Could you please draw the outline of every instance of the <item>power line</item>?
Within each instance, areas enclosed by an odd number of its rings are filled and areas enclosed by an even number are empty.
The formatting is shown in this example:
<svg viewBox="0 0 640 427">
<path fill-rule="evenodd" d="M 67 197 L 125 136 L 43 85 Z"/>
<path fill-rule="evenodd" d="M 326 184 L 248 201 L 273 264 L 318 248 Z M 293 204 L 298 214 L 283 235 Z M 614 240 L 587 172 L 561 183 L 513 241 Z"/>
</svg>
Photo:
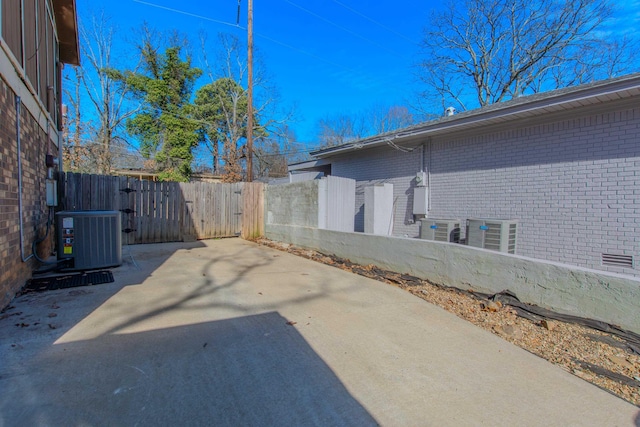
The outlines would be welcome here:
<svg viewBox="0 0 640 427">
<path fill-rule="evenodd" d="M 326 63 L 335 67 L 341 68 L 361 76 L 370 77 L 367 74 L 336 62 L 326 59 L 308 51 L 277 40 L 263 34 L 255 33 L 255 35 L 276 44 Z M 160 5 L 142 0 L 133 0 L 134 2 L 175 13 L 192 17 L 223 25 L 230 26 L 237 29 L 244 30 L 246 29 L 239 25 L 239 21 L 235 24 L 211 18 L 201 15 Z M 390 52 L 402 58 L 402 56 L 396 52 L 388 49 L 365 37 L 328 19 L 321 16 L 289 0 L 283 0 L 291 5 L 307 13 L 340 29 Z M 413 42 L 405 36 L 388 27 L 387 27 L 364 14 L 336 0 L 331 0 L 344 8 L 409 41 Z M 178 118 L 204 124 L 211 124 L 205 120 L 182 116 L 162 109 L 159 109 L 163 112 Z M 318 146 L 300 150 L 286 151 L 274 155 L 303 153 L 307 153 L 319 150 L 323 146 L 319 145 Z M 392 86 L 405 88 L 397 84 L 391 83 Z M 301 144 L 308 147 L 306 143 Z"/>
<path fill-rule="evenodd" d="M 357 15 L 369 21 L 390 32 L 410 42 L 415 44 L 416 42 L 403 34 L 398 32 L 391 28 L 377 21 L 370 17 L 347 5 L 337 0 L 331 0 L 335 3 Z"/>
<path fill-rule="evenodd" d="M 362 75 L 364 74 L 354 69 L 338 63 L 332 61 L 316 55 L 310 52 L 300 48 L 290 45 L 267 36 L 256 32 L 256 35 L 264 39 L 287 48 L 298 52 L 333 66 L 358 74 Z"/>
<path fill-rule="evenodd" d="M 255 35 L 266 40 L 315 59 L 338 68 L 340 68 L 358 75 L 365 77 L 370 77 L 360 71 L 359 71 L 352 68 L 319 56 L 304 49 L 296 47 L 263 34 L 255 32 Z M 159 5 L 141 0 L 132 0 L 135 2 L 142 4 L 176 13 L 201 19 L 234 27 L 241 30 L 245 30 L 244 27 L 234 24 L 217 20 L 204 16 L 188 12 Z M 393 86 L 404 89 L 404 87 L 400 85 L 391 83 Z M 392 51 L 395 55 L 400 56 L 400 55 Z M 320 19 L 325 20 L 321 16 Z M 351 30 L 344 29 L 349 32 Z"/>
<path fill-rule="evenodd" d="M 283 0 L 287 3 L 319 19 L 332 25 L 369 43 L 395 55 L 401 58 L 404 58 L 404 56 L 391 49 L 379 44 L 376 42 L 356 32 L 349 29 L 326 18 L 289 0 Z"/>
<path fill-rule="evenodd" d="M 192 13 L 152 3 L 141 0 L 133 0 L 134 2 L 161 9 L 180 14 L 197 18 L 205 20 L 223 25 L 225 25 L 240 29 L 245 29 L 237 24 L 235 24 L 223 21 Z"/>
</svg>

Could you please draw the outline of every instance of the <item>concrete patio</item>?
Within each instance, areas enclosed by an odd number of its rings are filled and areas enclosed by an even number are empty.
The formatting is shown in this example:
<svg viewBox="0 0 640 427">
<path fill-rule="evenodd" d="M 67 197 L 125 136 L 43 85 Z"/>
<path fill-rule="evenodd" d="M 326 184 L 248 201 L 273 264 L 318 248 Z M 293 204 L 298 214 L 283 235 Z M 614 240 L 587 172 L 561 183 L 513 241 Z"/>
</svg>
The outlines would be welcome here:
<svg viewBox="0 0 640 427">
<path fill-rule="evenodd" d="M 483 425 L 547 425 L 640 426 L 640 409 L 491 334 L 397 288 L 239 239 L 228 239 L 173 244 L 126 246 L 123 266 L 114 269 L 115 283 L 20 296 L 0 318 L 0 426 L 194 425 L 239 426 L 371 425 L 404 426 Z"/>
</svg>

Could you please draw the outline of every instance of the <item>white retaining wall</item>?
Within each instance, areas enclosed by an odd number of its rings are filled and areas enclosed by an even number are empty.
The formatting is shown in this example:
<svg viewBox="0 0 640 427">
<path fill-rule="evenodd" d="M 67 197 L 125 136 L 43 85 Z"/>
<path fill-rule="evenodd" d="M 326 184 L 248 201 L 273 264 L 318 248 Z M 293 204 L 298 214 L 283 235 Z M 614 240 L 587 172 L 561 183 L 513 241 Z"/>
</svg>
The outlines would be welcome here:
<svg viewBox="0 0 640 427">
<path fill-rule="evenodd" d="M 344 258 L 360 264 L 374 264 L 382 268 L 409 274 L 444 285 L 490 293 L 495 293 L 507 289 L 513 291 L 521 301 L 563 313 L 600 320 L 640 333 L 640 279 L 556 263 L 453 244 L 398 237 L 378 236 L 368 234 L 339 232 L 306 227 L 272 224 L 266 224 L 266 237 L 273 240 L 290 243 L 295 245 Z"/>
</svg>

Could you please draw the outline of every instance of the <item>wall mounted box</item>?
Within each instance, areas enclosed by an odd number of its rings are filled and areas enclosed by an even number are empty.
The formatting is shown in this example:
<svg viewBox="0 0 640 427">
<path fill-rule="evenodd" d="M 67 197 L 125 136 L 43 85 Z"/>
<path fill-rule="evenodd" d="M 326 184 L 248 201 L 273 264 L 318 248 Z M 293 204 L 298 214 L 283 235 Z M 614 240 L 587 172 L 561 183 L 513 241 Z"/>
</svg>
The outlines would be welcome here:
<svg viewBox="0 0 640 427">
<path fill-rule="evenodd" d="M 427 215 L 428 211 L 428 187 L 414 187 L 413 211 L 413 215 Z"/>
</svg>

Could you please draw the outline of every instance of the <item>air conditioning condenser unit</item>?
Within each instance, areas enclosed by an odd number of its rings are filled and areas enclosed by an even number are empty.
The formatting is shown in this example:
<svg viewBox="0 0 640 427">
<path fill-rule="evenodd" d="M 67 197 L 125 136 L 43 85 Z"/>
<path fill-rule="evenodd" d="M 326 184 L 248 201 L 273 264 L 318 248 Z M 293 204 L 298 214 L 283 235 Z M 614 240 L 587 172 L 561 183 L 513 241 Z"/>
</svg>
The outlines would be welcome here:
<svg viewBox="0 0 640 427">
<path fill-rule="evenodd" d="M 64 211 L 56 213 L 57 247 L 57 260 L 68 259 L 72 270 L 86 270 L 103 268 L 122 265 L 121 224 L 121 213 L 117 211 Z"/>
<path fill-rule="evenodd" d="M 517 220 L 487 219 L 467 219 L 467 245 L 512 254 L 516 254 L 517 236 Z"/>
<path fill-rule="evenodd" d="M 421 219 L 420 239 L 445 242 L 460 243 L 460 225 L 461 221 L 458 219 Z"/>
</svg>

